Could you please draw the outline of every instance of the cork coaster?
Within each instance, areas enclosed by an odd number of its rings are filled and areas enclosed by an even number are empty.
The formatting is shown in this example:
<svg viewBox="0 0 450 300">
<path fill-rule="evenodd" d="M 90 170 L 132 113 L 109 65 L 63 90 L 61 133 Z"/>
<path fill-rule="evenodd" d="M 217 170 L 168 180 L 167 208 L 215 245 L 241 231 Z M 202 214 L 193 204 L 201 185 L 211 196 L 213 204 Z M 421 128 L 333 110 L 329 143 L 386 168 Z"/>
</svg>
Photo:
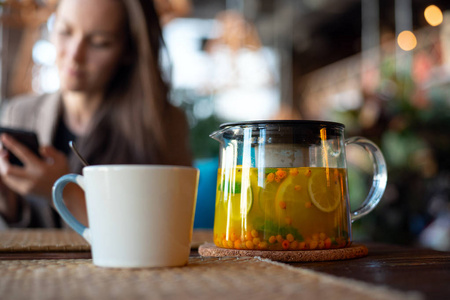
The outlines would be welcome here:
<svg viewBox="0 0 450 300">
<path fill-rule="evenodd" d="M 243 257 L 247 256 L 252 257 L 259 257 L 272 260 L 272 261 L 287 262 L 309 262 L 324 261 L 343 260 L 363 257 L 368 255 L 368 250 L 366 246 L 362 245 L 354 244 L 350 247 L 337 249 L 318 250 L 296 251 L 274 251 L 252 250 L 241 250 L 220 248 L 211 243 L 207 243 L 200 246 L 198 250 L 200 255 L 208 257 Z"/>
</svg>

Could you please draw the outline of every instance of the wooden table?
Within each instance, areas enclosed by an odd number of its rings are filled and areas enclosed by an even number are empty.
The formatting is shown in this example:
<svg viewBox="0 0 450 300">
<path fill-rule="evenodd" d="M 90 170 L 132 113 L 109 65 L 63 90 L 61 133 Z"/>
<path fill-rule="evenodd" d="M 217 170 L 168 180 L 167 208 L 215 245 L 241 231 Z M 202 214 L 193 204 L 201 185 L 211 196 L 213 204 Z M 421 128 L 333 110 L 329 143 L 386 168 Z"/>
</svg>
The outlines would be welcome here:
<svg viewBox="0 0 450 300">
<path fill-rule="evenodd" d="M 427 299 L 450 299 L 450 252 L 445 252 L 416 248 L 382 244 L 368 243 L 369 254 L 367 257 L 344 261 L 319 262 L 307 263 L 292 263 L 291 265 L 329 274 L 341 277 L 350 278 L 376 284 L 383 284 L 403 291 L 414 290 L 418 291 L 424 294 Z"/>
<path fill-rule="evenodd" d="M 298 268 L 308 269 L 341 277 L 355 279 L 361 281 L 378 285 L 384 285 L 402 291 L 417 291 L 423 294 L 426 299 L 450 299 L 450 252 L 442 252 L 433 250 L 372 243 L 365 243 L 369 250 L 369 255 L 363 258 L 341 261 L 298 263 L 289 263 L 289 265 Z M 0 252 L 0 260 L 56 259 L 84 259 L 92 257 L 89 251 L 77 251 L 75 252 Z M 192 250 L 191 256 L 196 257 L 200 256 L 196 250 Z"/>
</svg>

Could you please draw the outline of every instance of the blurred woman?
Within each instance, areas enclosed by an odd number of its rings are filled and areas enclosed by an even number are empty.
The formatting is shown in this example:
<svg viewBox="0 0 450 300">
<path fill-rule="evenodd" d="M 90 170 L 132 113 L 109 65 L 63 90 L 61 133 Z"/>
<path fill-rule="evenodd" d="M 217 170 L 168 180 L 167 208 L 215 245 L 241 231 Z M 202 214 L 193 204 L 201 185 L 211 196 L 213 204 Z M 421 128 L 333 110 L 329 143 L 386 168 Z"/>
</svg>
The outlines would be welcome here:
<svg viewBox="0 0 450 300">
<path fill-rule="evenodd" d="M 0 164 L 1 184 L 0 215 L 11 226 L 53 227 L 59 225 L 59 219 L 51 208 L 51 188 L 56 179 L 69 172 L 81 173 L 82 165 L 70 152 L 68 141 L 74 140 L 82 154 L 90 164 L 156 164 L 191 165 L 191 156 L 188 146 L 188 126 L 184 114 L 168 102 L 169 87 L 163 76 L 160 64 L 160 51 L 163 44 L 160 24 L 152 0 L 61 0 L 57 9 L 52 38 L 57 54 L 56 62 L 60 78 L 60 92 L 38 96 L 25 96 L 12 100 L 3 111 L 2 126 L 32 130 L 37 133 L 41 144 L 41 159 L 9 135 L 2 134 L 1 143 L 23 162 L 23 167 L 10 164 L 5 149 L 0 154 Z M 65 200 L 73 215 L 87 223 L 85 204 L 82 191 L 73 184 L 65 190 Z"/>
</svg>

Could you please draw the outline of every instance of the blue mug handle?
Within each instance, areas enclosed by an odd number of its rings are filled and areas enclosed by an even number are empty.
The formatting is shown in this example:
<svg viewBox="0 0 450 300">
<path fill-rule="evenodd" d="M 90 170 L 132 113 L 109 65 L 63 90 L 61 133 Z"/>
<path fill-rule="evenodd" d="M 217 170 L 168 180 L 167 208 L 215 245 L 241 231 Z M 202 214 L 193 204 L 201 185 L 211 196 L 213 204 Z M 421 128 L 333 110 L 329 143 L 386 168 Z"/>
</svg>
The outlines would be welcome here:
<svg viewBox="0 0 450 300">
<path fill-rule="evenodd" d="M 65 222 L 74 230 L 84 238 L 91 244 L 91 240 L 90 229 L 79 222 L 70 212 L 64 202 L 63 197 L 63 191 L 66 185 L 71 182 L 76 184 L 80 186 L 84 191 L 84 178 L 82 175 L 74 174 L 67 174 L 58 179 L 54 184 L 52 192 L 53 198 L 53 202 L 58 212 Z"/>
</svg>

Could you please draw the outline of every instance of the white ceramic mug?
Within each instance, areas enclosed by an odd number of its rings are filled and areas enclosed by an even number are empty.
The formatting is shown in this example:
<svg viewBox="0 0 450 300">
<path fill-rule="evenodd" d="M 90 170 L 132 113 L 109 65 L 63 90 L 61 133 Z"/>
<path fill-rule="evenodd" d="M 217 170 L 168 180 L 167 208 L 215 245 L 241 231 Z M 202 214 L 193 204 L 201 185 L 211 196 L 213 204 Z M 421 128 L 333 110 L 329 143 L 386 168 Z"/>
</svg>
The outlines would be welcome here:
<svg viewBox="0 0 450 300">
<path fill-rule="evenodd" d="M 57 210 L 65 222 L 90 243 L 94 264 L 103 267 L 128 267 L 132 268 L 147 267 L 161 267 L 182 266 L 187 264 L 189 258 L 199 174 L 199 170 L 191 167 L 148 165 L 98 165 L 83 168 L 83 175 L 69 174 L 58 179 L 53 186 L 53 200 Z M 68 182 L 73 182 L 79 185 L 85 191 L 89 228 L 84 226 L 74 218 L 65 205 L 62 197 L 64 188 Z"/>
</svg>

